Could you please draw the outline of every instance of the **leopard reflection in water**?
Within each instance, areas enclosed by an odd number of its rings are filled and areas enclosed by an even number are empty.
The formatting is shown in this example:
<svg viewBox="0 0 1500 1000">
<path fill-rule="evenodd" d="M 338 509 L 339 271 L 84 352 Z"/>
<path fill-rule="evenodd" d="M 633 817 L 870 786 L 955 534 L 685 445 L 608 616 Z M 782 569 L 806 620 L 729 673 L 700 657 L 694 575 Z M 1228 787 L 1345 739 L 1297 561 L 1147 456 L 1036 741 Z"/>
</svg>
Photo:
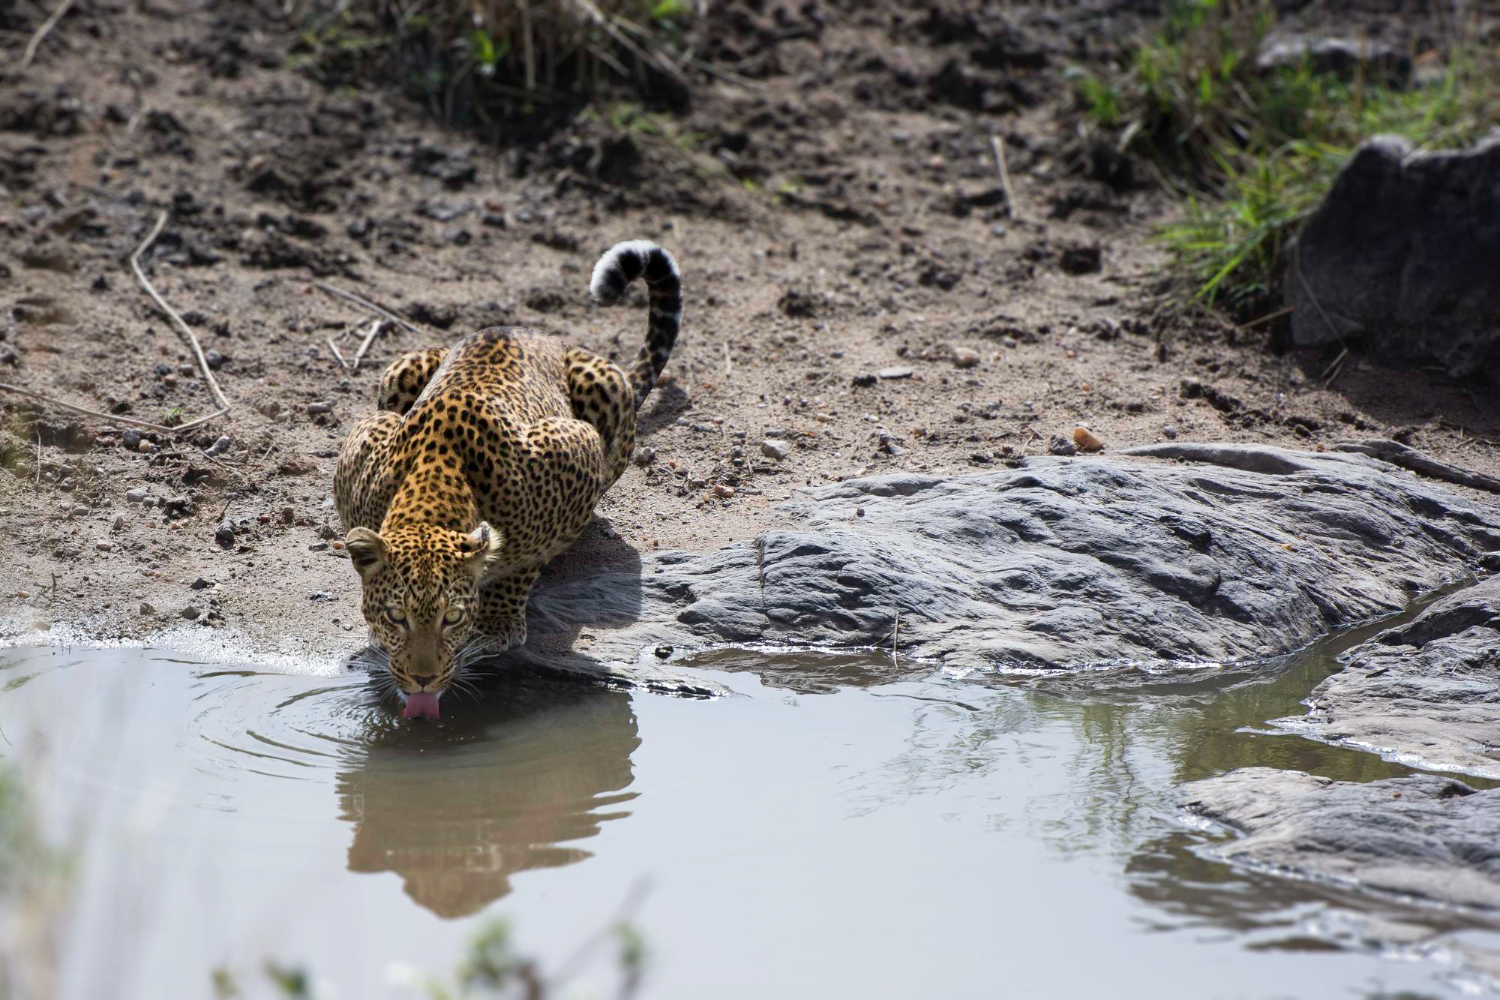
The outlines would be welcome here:
<svg viewBox="0 0 1500 1000">
<path fill-rule="evenodd" d="M 592 856 L 579 842 L 598 834 L 603 823 L 628 816 L 634 778 L 631 756 L 640 743 L 629 695 L 565 681 L 533 678 L 497 678 L 479 703 L 466 703 L 439 726 L 410 727 L 391 720 L 389 728 L 370 735 L 357 765 L 340 774 L 337 785 L 342 817 L 355 825 L 348 853 L 348 870 L 362 873 L 395 872 L 411 899 L 442 918 L 456 918 L 474 913 L 509 893 L 511 876 L 520 871 L 568 865 Z"/>
</svg>

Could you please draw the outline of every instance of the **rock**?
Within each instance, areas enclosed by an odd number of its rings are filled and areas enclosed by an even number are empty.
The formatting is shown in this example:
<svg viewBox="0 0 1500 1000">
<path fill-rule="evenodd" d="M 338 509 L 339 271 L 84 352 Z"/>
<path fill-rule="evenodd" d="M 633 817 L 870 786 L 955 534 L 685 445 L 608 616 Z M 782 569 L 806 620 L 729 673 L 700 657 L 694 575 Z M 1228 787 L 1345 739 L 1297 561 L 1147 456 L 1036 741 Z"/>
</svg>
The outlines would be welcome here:
<svg viewBox="0 0 1500 1000">
<path fill-rule="evenodd" d="M 1293 308 L 1290 337 L 1297 346 L 1318 346 L 1361 337 L 1375 354 L 1410 363 L 1439 363 L 1455 378 L 1483 375 L 1500 385 L 1500 367 L 1492 363 L 1500 340 L 1500 284 L 1493 279 L 1500 256 L 1500 227 L 1492 223 L 1500 213 L 1500 139 L 1499 135 L 1467 151 L 1421 152 L 1403 139 L 1387 137 L 1369 140 L 1350 158 L 1298 237 L 1295 259 L 1300 260 L 1300 277 L 1289 270 L 1284 283 L 1286 303 Z"/>
<path fill-rule="evenodd" d="M 627 623 L 598 628 L 589 655 L 607 663 L 633 663 L 638 652 L 664 642 L 684 650 L 724 643 L 770 643 L 843 650 L 888 644 L 898 607 L 903 654 L 964 670 L 1021 666 L 1057 670 L 1108 664 L 1225 663 L 1291 652 L 1332 631 L 1403 610 L 1413 595 L 1439 587 L 1500 546 L 1500 510 L 1358 454 L 1299 452 L 1243 445 L 1160 444 L 1101 458 L 1030 458 L 1026 467 L 948 478 L 899 472 L 810 489 L 804 500 L 784 505 L 782 526 L 707 554 L 650 553 L 632 570 L 591 569 L 589 575 L 548 578 L 536 592 L 532 622 L 537 639 L 568 634 L 566 623 L 599 620 L 628 591 L 633 605 Z M 810 664 L 794 683 L 820 685 L 819 667 Z"/>
<path fill-rule="evenodd" d="M 636 449 L 633 459 L 636 465 L 643 467 L 648 467 L 656 461 L 657 453 L 654 448 L 647 446 Z"/>
<path fill-rule="evenodd" d="M 140 432 L 132 429 L 128 429 L 123 432 L 121 436 L 121 443 L 124 448 L 132 451 L 137 450 L 142 439 Z"/>
<path fill-rule="evenodd" d="M 762 455 L 780 461 L 786 459 L 791 451 L 791 447 L 786 441 L 768 439 L 762 441 L 760 448 Z"/>
<path fill-rule="evenodd" d="M 226 363 L 228 359 L 226 355 L 216 349 L 209 349 L 205 354 L 205 360 L 209 368 L 214 370 L 218 370 Z"/>
<path fill-rule="evenodd" d="M 220 436 L 209 449 L 203 453 L 210 458 L 215 458 L 227 452 L 231 445 L 231 439 L 227 436 Z"/>
<path fill-rule="evenodd" d="M 1276 720 L 1277 726 L 1324 741 L 1377 752 L 1403 763 L 1500 779 L 1500 762 L 1489 749 L 1500 744 L 1500 578 L 1493 577 L 1440 599 L 1411 621 L 1380 633 L 1339 657 L 1344 669 L 1320 682 L 1308 699 L 1310 710 L 1306 717 Z"/>
<path fill-rule="evenodd" d="M 295 509 L 290 506 L 284 506 L 280 512 L 280 519 L 282 524 L 291 525 L 295 523 Z"/>
<path fill-rule="evenodd" d="M 980 363 L 981 358 L 979 353 L 972 349 L 964 347 L 953 347 L 951 351 L 951 357 L 955 367 L 959 369 L 967 369 L 975 367 Z"/>
<path fill-rule="evenodd" d="M 90 508 L 85 505 L 76 505 L 71 508 L 71 512 L 73 516 L 85 516 L 90 513 Z"/>
<path fill-rule="evenodd" d="M 310 457 L 298 455 L 289 457 L 281 462 L 278 466 L 278 472 L 283 475 L 290 476 L 308 475 L 318 471 L 317 463 Z"/>
<path fill-rule="evenodd" d="M 142 439 L 138 442 L 137 451 L 141 453 L 149 453 L 155 450 L 155 445 L 147 439 Z"/>
<path fill-rule="evenodd" d="M 1105 444 L 1086 427 L 1080 426 L 1073 431 L 1073 441 L 1079 452 L 1090 453 L 1101 451 Z"/>
<path fill-rule="evenodd" d="M 1048 452 L 1052 455 L 1065 457 L 1075 455 L 1078 449 L 1075 443 L 1059 435 L 1052 435 L 1048 442 Z"/>
<path fill-rule="evenodd" d="M 1252 864 L 1282 874 L 1355 883 L 1363 888 L 1457 905 L 1500 909 L 1500 791 L 1478 792 L 1460 781 L 1428 774 L 1366 782 L 1341 782 L 1296 771 L 1255 767 L 1185 784 L 1180 806 L 1243 835 L 1216 851 L 1229 861 Z"/>
<path fill-rule="evenodd" d="M 1366 38 L 1283 36 L 1266 38 L 1262 43 L 1256 62 L 1256 68 L 1263 73 L 1283 69 L 1299 69 L 1306 65 L 1317 74 L 1332 74 L 1348 80 L 1360 75 L 1370 82 L 1382 78 L 1386 83 L 1400 85 L 1408 81 L 1412 70 L 1411 60 L 1406 53 L 1392 46 Z"/>
<path fill-rule="evenodd" d="M 188 606 L 181 609 L 180 616 L 185 619 L 191 621 L 198 619 L 202 613 L 198 609 L 192 606 Z"/>
<path fill-rule="evenodd" d="M 910 378 L 914 375 L 914 369 L 907 367 L 892 367 L 879 370 L 877 373 L 878 378 L 882 380 L 898 380 Z"/>
<path fill-rule="evenodd" d="M 1074 276 L 1097 272 L 1102 268 L 1102 257 L 1101 248 L 1097 244 L 1065 248 L 1059 256 L 1059 265 L 1064 272 Z"/>
<path fill-rule="evenodd" d="M 330 413 L 333 409 L 334 404 L 330 401 L 319 401 L 308 404 L 307 411 L 310 415 L 314 415 Z"/>
<path fill-rule="evenodd" d="M 1175 440 L 1178 435 L 1178 430 L 1172 425 L 1167 425 L 1162 428 L 1161 435 L 1169 440 Z"/>
<path fill-rule="evenodd" d="M 852 383 L 855 387 L 870 387 L 878 384 L 878 379 L 876 375 L 871 373 L 864 373 L 853 376 Z"/>
<path fill-rule="evenodd" d="M 156 613 L 156 609 L 151 604 L 146 602 L 142 602 L 139 608 L 139 613 L 142 615 L 152 615 Z"/>
<path fill-rule="evenodd" d="M 736 492 L 735 488 L 724 484 L 717 484 L 714 488 L 714 494 L 722 499 L 732 499 Z"/>
<path fill-rule="evenodd" d="M 226 520 L 220 524 L 216 530 L 214 538 L 217 544 L 226 549 L 232 548 L 235 543 L 235 533 L 232 525 Z"/>
<path fill-rule="evenodd" d="M 201 577 L 197 577 L 190 585 L 190 589 L 195 590 L 202 590 L 213 586 L 213 583 Z"/>
<path fill-rule="evenodd" d="M 98 541 L 95 546 L 96 550 L 103 552 L 110 552 L 113 548 L 113 543 L 106 541 Z"/>
<path fill-rule="evenodd" d="M 126 492 L 126 499 L 133 503 L 144 503 L 147 499 L 149 495 L 149 491 L 143 487 L 139 487 Z"/>
</svg>

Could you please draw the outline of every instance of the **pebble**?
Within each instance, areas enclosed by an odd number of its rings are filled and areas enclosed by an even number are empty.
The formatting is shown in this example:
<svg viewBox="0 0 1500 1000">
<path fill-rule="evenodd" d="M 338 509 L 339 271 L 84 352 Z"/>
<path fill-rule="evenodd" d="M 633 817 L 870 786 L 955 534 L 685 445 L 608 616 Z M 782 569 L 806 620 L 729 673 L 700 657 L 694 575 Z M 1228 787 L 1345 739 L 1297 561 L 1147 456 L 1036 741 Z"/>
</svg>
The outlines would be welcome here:
<svg viewBox="0 0 1500 1000">
<path fill-rule="evenodd" d="M 132 429 L 124 431 L 121 437 L 121 444 L 128 450 L 137 450 L 142 439 L 141 432 Z"/>
<path fill-rule="evenodd" d="M 59 490 L 70 491 L 74 488 L 74 484 L 72 478 L 64 478 L 58 485 Z"/>
<path fill-rule="evenodd" d="M 156 613 L 156 609 L 151 604 L 143 601 L 139 609 L 139 613 L 143 615 L 151 615 Z"/>
<path fill-rule="evenodd" d="M 733 487 L 722 484 L 718 484 L 714 488 L 715 495 L 723 499 L 730 499 L 737 493 Z"/>
<path fill-rule="evenodd" d="M 170 373 L 162 376 L 161 380 L 163 384 L 169 387 L 176 386 L 179 381 L 179 376 L 175 374 Z"/>
<path fill-rule="evenodd" d="M 98 541 L 95 546 L 98 551 L 104 552 L 108 552 L 112 550 L 113 544 L 107 541 Z"/>
<path fill-rule="evenodd" d="M 329 401 L 319 401 L 308 404 L 307 411 L 311 415 L 330 413 L 333 408 L 333 403 Z"/>
<path fill-rule="evenodd" d="M 767 439 L 762 441 L 760 449 L 764 456 L 780 461 L 785 459 L 790 453 L 790 445 L 783 441 Z"/>
<path fill-rule="evenodd" d="M 1008 336 L 1004 336 L 1001 341 L 1003 346 L 1009 349 L 1015 349 L 1019 346 L 1017 341 L 1014 337 Z"/>
<path fill-rule="evenodd" d="M 894 367 L 890 368 L 882 369 L 877 372 L 878 378 L 882 380 L 896 380 L 910 378 L 914 373 L 914 369 L 907 367 Z"/>
<path fill-rule="evenodd" d="M 84 505 L 77 505 L 72 508 L 72 514 L 75 516 L 83 516 L 90 513 L 90 508 Z"/>
<path fill-rule="evenodd" d="M 1104 448 L 1104 443 L 1086 427 L 1080 426 L 1073 431 L 1073 440 L 1078 449 L 1083 452 L 1098 452 Z"/>
<path fill-rule="evenodd" d="M 1178 435 L 1178 432 L 1175 426 L 1167 425 L 1163 427 L 1161 432 L 1163 436 L 1170 440 L 1176 439 Z"/>
<path fill-rule="evenodd" d="M 196 608 L 192 606 L 188 606 L 183 608 L 180 613 L 181 617 L 190 621 L 195 620 L 200 617 L 201 612 Z"/>
<path fill-rule="evenodd" d="M 329 543 L 325 541 L 320 541 L 309 545 L 309 551 L 326 551 L 329 547 Z"/>
<path fill-rule="evenodd" d="M 290 506 L 286 506 L 281 510 L 280 515 L 282 522 L 289 525 L 295 523 L 295 509 Z"/>
<path fill-rule="evenodd" d="M 123 530 L 125 523 L 123 517 L 117 516 L 113 523 L 113 530 L 118 531 Z"/>
<path fill-rule="evenodd" d="M 1053 455 L 1064 456 L 1071 456 L 1076 454 L 1078 449 L 1074 443 L 1059 435 L 1051 435 L 1048 444 L 1048 452 Z"/>
<path fill-rule="evenodd" d="M 220 436 L 209 449 L 204 452 L 206 456 L 212 458 L 217 457 L 226 452 L 229 448 L 231 444 L 231 439 L 227 436 Z"/>
<path fill-rule="evenodd" d="M 235 543 L 235 536 L 233 527 L 228 521 L 224 521 L 217 527 L 214 537 L 215 541 L 222 547 L 226 549 L 233 547 Z"/>
<path fill-rule="evenodd" d="M 335 600 L 335 595 L 328 591 L 323 591 L 319 590 L 309 595 L 309 600 L 317 602 L 326 602 Z"/>
<path fill-rule="evenodd" d="M 149 494 L 147 489 L 143 488 L 136 488 L 126 492 L 126 498 L 129 502 L 136 503 L 141 503 L 145 502 Z"/>
<path fill-rule="evenodd" d="M 190 585 L 190 588 L 194 590 L 202 590 L 207 588 L 213 586 L 213 583 L 201 577 L 197 577 Z"/>
<path fill-rule="evenodd" d="M 225 364 L 228 359 L 224 354 L 215 349 L 209 349 L 205 355 L 205 359 L 209 368 L 215 370 L 219 369 Z"/>
<path fill-rule="evenodd" d="M 149 453 L 155 450 L 155 445 L 151 442 L 143 438 L 139 442 L 136 450 L 141 453 Z"/>
<path fill-rule="evenodd" d="M 980 356 L 978 352 L 972 349 L 964 347 L 954 347 L 951 352 L 952 360 L 957 369 L 967 369 L 975 367 L 980 363 Z"/>
<path fill-rule="evenodd" d="M 878 381 L 877 375 L 866 373 L 853 376 L 852 384 L 856 387 L 867 387 L 876 385 Z"/>
</svg>

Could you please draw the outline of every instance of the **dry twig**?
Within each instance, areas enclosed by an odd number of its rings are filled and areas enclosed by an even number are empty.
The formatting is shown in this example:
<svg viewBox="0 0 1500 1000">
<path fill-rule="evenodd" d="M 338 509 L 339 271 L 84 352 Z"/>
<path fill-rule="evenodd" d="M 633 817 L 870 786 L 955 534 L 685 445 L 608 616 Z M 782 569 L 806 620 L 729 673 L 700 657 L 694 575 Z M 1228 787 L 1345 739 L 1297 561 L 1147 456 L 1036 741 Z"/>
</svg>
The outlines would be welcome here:
<svg viewBox="0 0 1500 1000">
<path fill-rule="evenodd" d="M 197 337 L 181 317 L 160 295 L 145 275 L 140 265 L 140 257 L 158 237 L 168 218 L 168 213 L 163 211 L 146 237 L 130 257 L 130 265 L 137 279 L 152 300 L 163 310 L 192 349 L 200 370 L 219 408 L 208 415 L 174 426 L 144 421 L 81 407 L 42 393 L 0 382 L 0 392 L 7 392 L 35 399 L 67 411 L 117 424 L 134 427 L 165 434 L 177 434 L 212 421 L 228 413 L 231 405 L 220 388 L 205 357 Z"/>
<path fill-rule="evenodd" d="M 352 370 L 357 371 L 361 362 L 372 343 L 386 324 L 386 320 L 382 318 L 376 318 L 371 324 L 352 361 Z"/>
<path fill-rule="evenodd" d="M 990 142 L 998 173 L 1001 186 L 1006 198 L 1005 212 L 1007 217 L 1014 220 L 1019 218 L 1007 163 L 1003 137 L 996 133 L 990 135 Z"/>
<path fill-rule="evenodd" d="M 339 363 L 341 367 L 348 370 L 349 366 L 333 339 L 331 337 L 326 339 L 326 343 Z"/>
<path fill-rule="evenodd" d="M 76 0 L 62 0 L 54 11 L 38 29 L 27 45 L 19 68 L 25 69 L 33 60 L 41 42 L 73 5 Z"/>
<path fill-rule="evenodd" d="M 311 284 L 324 292 L 357 304 L 371 312 L 399 325 L 412 333 L 422 333 L 419 328 L 387 309 L 357 294 L 343 290 L 319 280 L 313 280 Z"/>
</svg>

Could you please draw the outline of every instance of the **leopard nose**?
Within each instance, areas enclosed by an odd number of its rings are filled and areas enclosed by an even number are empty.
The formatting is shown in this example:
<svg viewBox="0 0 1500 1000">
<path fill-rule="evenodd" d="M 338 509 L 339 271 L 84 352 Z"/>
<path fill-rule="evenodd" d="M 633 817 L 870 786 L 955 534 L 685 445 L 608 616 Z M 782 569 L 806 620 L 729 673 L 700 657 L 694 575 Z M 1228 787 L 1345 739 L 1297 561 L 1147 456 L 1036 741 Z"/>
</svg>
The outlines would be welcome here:
<svg viewBox="0 0 1500 1000">
<path fill-rule="evenodd" d="M 413 675 L 413 681 L 420 687 L 424 688 L 437 678 L 435 674 L 429 674 L 427 675 Z"/>
</svg>

